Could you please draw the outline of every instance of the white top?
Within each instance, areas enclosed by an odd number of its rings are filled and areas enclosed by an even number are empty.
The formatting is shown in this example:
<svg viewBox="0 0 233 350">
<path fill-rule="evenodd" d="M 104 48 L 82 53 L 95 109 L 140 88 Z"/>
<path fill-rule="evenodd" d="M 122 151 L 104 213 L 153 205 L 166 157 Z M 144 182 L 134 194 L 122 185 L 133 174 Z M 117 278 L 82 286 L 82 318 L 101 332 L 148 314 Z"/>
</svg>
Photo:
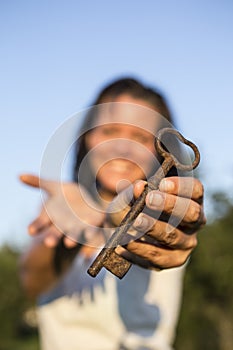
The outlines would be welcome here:
<svg viewBox="0 0 233 350">
<path fill-rule="evenodd" d="M 132 266 L 126 276 L 121 281 L 103 268 L 100 274 L 95 278 L 90 277 L 86 272 L 91 262 L 79 254 L 68 272 L 53 290 L 40 297 L 38 309 L 38 315 L 41 343 L 41 349 L 46 350 L 117 350 L 121 349 L 134 350 L 171 350 L 179 312 L 182 289 L 182 280 L 184 268 L 175 268 L 159 272 L 147 270 L 136 266 Z"/>
</svg>

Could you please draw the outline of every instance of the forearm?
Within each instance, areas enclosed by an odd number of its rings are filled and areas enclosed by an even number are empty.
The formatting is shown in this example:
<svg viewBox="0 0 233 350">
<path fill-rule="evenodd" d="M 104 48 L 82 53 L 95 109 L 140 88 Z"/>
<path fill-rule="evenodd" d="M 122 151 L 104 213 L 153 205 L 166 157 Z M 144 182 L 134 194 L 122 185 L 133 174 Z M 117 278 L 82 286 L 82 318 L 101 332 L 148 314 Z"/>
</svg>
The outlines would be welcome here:
<svg viewBox="0 0 233 350">
<path fill-rule="evenodd" d="M 19 265 L 21 282 L 24 289 L 29 298 L 35 298 L 43 292 L 49 289 L 56 281 L 58 277 L 55 272 L 53 261 L 54 257 L 54 249 L 46 247 L 42 241 L 42 240 L 35 239 L 29 249 L 23 253 L 23 254 L 20 258 Z"/>
</svg>

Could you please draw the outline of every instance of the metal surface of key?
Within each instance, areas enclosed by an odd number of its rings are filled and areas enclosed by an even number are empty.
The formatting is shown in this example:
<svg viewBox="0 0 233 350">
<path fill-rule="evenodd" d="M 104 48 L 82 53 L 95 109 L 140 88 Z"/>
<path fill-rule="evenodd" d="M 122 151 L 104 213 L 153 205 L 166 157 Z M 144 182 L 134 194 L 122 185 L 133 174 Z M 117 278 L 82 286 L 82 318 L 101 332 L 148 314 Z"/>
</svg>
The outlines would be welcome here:
<svg viewBox="0 0 233 350">
<path fill-rule="evenodd" d="M 158 153 L 162 156 L 164 160 L 161 166 L 149 180 L 140 196 L 136 199 L 131 208 L 114 232 L 104 247 L 89 268 L 87 272 L 93 277 L 97 276 L 101 269 L 104 267 L 118 277 L 121 278 L 127 273 L 131 265 L 130 262 L 115 252 L 115 248 L 120 245 L 123 238 L 133 224 L 135 220 L 145 206 L 145 200 L 148 193 L 152 190 L 157 190 L 160 182 L 167 174 L 172 167 L 174 167 L 182 171 L 191 171 L 198 166 L 200 159 L 200 154 L 196 145 L 184 138 L 177 130 L 170 128 L 163 128 L 158 133 L 155 139 L 155 147 Z M 180 141 L 188 146 L 193 150 L 195 158 L 191 164 L 181 164 L 174 155 L 166 150 L 163 146 L 161 140 L 165 134 L 174 134 Z"/>
</svg>

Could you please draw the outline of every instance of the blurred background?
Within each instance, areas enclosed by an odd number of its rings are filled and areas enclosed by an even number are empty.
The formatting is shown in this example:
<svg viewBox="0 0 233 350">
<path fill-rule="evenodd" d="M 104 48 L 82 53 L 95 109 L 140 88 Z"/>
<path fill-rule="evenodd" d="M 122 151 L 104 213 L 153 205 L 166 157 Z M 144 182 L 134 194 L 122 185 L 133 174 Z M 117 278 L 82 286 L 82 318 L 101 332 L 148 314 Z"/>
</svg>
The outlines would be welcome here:
<svg viewBox="0 0 233 350">
<path fill-rule="evenodd" d="M 195 349 L 228 350 L 233 349 L 233 302 L 232 251 L 233 201 L 232 197 L 233 179 L 233 160 L 231 154 L 233 147 L 232 129 L 233 91 L 233 2 L 229 0 L 197 0 L 193 1 L 177 0 L 114 1 L 43 0 L 39 1 L 23 0 L 0 0 L 0 61 L 1 77 L 0 82 L 1 150 L 1 179 L 0 188 L 2 200 L 0 230 L 0 350 L 38 349 L 37 333 L 32 303 L 24 299 L 18 278 L 18 257 L 29 241 L 27 234 L 27 225 L 34 217 L 41 203 L 40 192 L 26 188 L 18 180 L 18 175 L 24 172 L 39 173 L 41 158 L 49 139 L 60 124 L 70 116 L 90 106 L 100 88 L 113 79 L 125 76 L 133 76 L 155 87 L 165 94 L 175 118 L 177 129 L 199 146 L 202 158 L 198 173 L 205 186 L 206 196 L 205 202 L 208 224 L 199 235 L 199 244 L 192 256 L 186 273 L 182 309 L 177 333 L 176 350 Z"/>
</svg>

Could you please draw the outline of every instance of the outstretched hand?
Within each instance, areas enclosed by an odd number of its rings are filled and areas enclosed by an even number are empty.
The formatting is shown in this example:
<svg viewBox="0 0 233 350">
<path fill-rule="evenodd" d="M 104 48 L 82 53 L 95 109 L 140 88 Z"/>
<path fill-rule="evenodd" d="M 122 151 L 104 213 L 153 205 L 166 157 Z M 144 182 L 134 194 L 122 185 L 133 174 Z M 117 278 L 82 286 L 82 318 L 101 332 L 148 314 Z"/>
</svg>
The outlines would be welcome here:
<svg viewBox="0 0 233 350">
<path fill-rule="evenodd" d="M 87 192 L 78 184 L 71 182 L 67 182 L 63 183 L 45 179 L 29 174 L 23 174 L 19 178 L 24 184 L 41 189 L 47 194 L 47 198 L 43 204 L 42 208 L 39 214 L 28 227 L 29 234 L 33 236 L 38 235 L 44 236 L 44 242 L 47 246 L 52 247 L 56 246 L 62 235 L 65 235 L 64 240 L 64 244 L 69 248 L 73 247 L 78 243 L 87 243 L 91 239 L 93 245 L 96 239 L 96 245 L 98 244 L 96 230 L 102 224 L 105 215 L 101 209 L 93 200 Z"/>
<path fill-rule="evenodd" d="M 138 216 L 133 225 L 134 233 L 128 243 L 116 248 L 117 253 L 123 256 L 132 262 L 147 268 L 169 268 L 183 265 L 197 244 L 197 231 L 205 224 L 206 220 L 203 211 L 203 187 L 200 181 L 190 177 L 170 177 L 162 180 L 158 191 L 151 191 L 146 198 L 146 210 Z M 106 218 L 106 214 L 80 185 L 71 182 L 63 183 L 42 179 L 33 175 L 25 174 L 20 177 L 21 181 L 27 185 L 41 189 L 46 192 L 47 197 L 38 216 L 29 226 L 29 234 L 34 235 L 40 235 L 44 237 L 44 243 L 48 246 L 52 247 L 56 246 L 61 236 L 65 234 L 64 243 L 67 247 L 73 247 L 79 242 L 99 248 L 104 243 L 102 234 L 99 234 L 98 228 L 103 226 Z M 127 204 L 133 194 L 136 199 L 141 193 L 145 185 L 145 181 L 139 181 L 123 192 L 111 203 L 108 215 L 112 220 L 113 227 L 117 226 L 130 208 Z M 84 241 L 80 242 L 82 232 L 86 233 Z"/>
</svg>

